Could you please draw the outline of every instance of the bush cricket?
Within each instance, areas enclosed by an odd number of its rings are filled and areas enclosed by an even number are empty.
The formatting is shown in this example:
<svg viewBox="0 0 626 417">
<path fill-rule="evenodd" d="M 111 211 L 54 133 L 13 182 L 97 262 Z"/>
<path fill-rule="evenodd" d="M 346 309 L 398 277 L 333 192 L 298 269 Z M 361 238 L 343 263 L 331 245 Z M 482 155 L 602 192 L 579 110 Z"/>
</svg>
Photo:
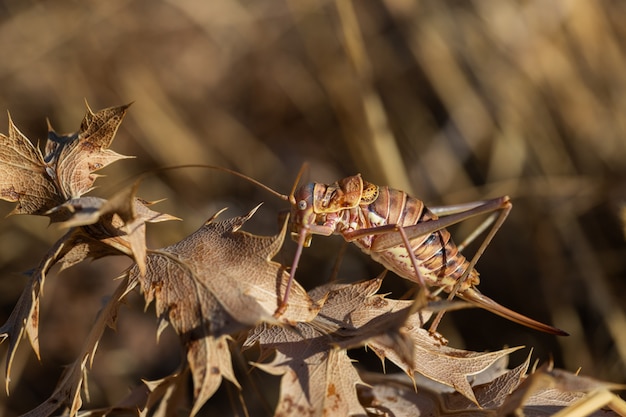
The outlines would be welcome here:
<svg viewBox="0 0 626 417">
<path fill-rule="evenodd" d="M 291 211 L 289 220 L 292 237 L 298 244 L 290 272 L 290 280 L 276 312 L 278 316 L 288 303 L 291 283 L 295 276 L 303 248 L 309 246 L 313 235 L 329 236 L 338 233 L 348 242 L 352 242 L 373 259 L 398 275 L 418 284 L 429 297 L 445 292 L 450 300 L 456 296 L 472 304 L 512 321 L 530 328 L 555 335 L 569 335 L 565 331 L 532 319 L 505 307 L 481 293 L 476 287 L 480 281 L 475 265 L 505 220 L 512 207 L 508 196 L 456 205 L 427 208 L 423 202 L 402 191 L 385 186 L 379 186 L 363 180 L 359 174 L 339 180 L 332 184 L 310 183 L 298 187 L 301 176 L 305 169 L 306 163 L 300 170 L 289 196 L 284 195 L 245 175 L 227 168 L 213 167 L 245 179 L 290 203 Z M 479 215 L 489 215 L 459 246 L 453 242 L 447 227 Z M 485 231 L 486 235 L 470 261 L 460 253 L 468 244 Z M 428 329 L 434 334 L 443 315 L 440 311 Z"/>
</svg>

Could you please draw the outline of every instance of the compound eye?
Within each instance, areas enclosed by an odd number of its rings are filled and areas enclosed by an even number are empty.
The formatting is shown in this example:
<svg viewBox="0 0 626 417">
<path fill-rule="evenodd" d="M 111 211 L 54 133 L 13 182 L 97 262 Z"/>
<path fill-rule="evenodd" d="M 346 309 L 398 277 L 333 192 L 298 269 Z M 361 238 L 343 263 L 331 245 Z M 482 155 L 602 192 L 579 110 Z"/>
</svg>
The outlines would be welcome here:
<svg viewBox="0 0 626 417">
<path fill-rule="evenodd" d="M 307 209 L 307 202 L 304 200 L 299 200 L 297 204 L 298 209 L 302 211 Z"/>
</svg>

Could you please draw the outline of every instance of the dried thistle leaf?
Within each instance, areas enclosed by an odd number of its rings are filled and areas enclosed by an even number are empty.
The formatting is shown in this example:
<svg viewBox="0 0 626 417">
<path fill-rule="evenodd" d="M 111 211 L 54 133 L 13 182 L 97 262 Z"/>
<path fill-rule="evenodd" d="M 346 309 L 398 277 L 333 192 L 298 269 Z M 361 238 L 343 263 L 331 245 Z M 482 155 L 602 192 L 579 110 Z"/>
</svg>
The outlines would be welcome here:
<svg viewBox="0 0 626 417">
<path fill-rule="evenodd" d="M 11 214 L 27 214 L 44 215 L 54 208 L 71 199 L 80 197 L 90 190 L 97 176 L 94 172 L 120 159 L 127 158 L 108 149 L 126 112 L 128 105 L 105 109 L 94 113 L 88 108 L 79 132 L 68 135 L 59 135 L 50 128 L 46 145 L 46 154 L 45 159 L 39 150 L 19 131 L 10 118 L 8 137 L 0 133 L 0 199 L 18 203 Z"/>
<path fill-rule="evenodd" d="M 145 223 L 152 223 L 179 219 L 168 214 L 159 213 L 148 208 L 149 202 L 136 198 L 135 194 L 138 187 L 138 182 L 123 189 L 108 200 L 95 197 L 84 197 L 73 199 L 54 209 L 56 219 L 63 220 L 58 224 L 62 227 L 78 227 L 72 236 L 70 248 L 61 260 L 64 269 L 89 257 L 96 259 L 105 256 L 123 254 L 133 258 L 140 269 L 141 273 L 145 273 L 146 246 L 145 239 Z"/>
<path fill-rule="evenodd" d="M 565 371 L 552 368 L 550 364 L 546 364 L 526 377 L 499 408 L 499 412 L 509 413 L 522 409 L 532 409 L 535 415 L 550 415 L 560 408 L 566 407 L 583 398 L 589 393 L 604 390 L 624 389 L 623 385 L 609 383 L 578 375 Z"/>
<path fill-rule="evenodd" d="M 157 315 L 170 323 L 179 335 L 187 351 L 187 359 L 191 369 L 194 382 L 194 403 L 192 414 L 196 413 L 219 386 L 223 377 L 238 385 L 233 372 L 227 340 L 229 335 L 261 322 L 286 323 L 312 320 L 320 309 L 297 283 L 291 287 L 290 302 L 284 313 L 279 317 L 273 317 L 286 288 L 288 277 L 281 265 L 270 260 L 280 250 L 286 230 L 285 226 L 279 235 L 266 237 L 256 236 L 239 230 L 255 212 L 256 208 L 245 216 L 218 221 L 215 216 L 205 223 L 200 229 L 176 244 L 148 254 L 145 275 L 141 274 L 138 267 L 133 267 L 128 273 L 131 278 L 139 282 L 147 304 L 155 302 Z"/>
<path fill-rule="evenodd" d="M 258 341 L 263 349 L 276 349 L 276 355 L 270 363 L 257 364 L 255 365 L 269 374 L 282 375 L 279 397 L 275 415 L 345 416 L 365 413 L 356 396 L 356 386 L 362 382 L 345 350 L 331 347 L 327 336 L 311 327 L 301 323 L 297 325 L 296 330 L 263 324 L 257 327 L 247 340 L 248 345 Z"/>
<path fill-rule="evenodd" d="M 138 271 L 134 268 L 128 273 L 139 280 L 147 303 L 156 300 L 157 314 L 167 314 L 179 333 L 186 333 L 200 324 L 197 320 L 209 320 L 211 334 L 231 333 L 231 319 L 248 327 L 263 321 L 278 323 L 310 321 L 320 309 L 309 297 L 299 284 L 293 285 L 288 307 L 280 317 L 274 317 L 289 278 L 281 265 L 271 260 L 275 256 L 283 242 L 286 227 L 277 236 L 257 236 L 239 230 L 254 213 L 258 206 L 247 215 L 215 222 L 216 215 L 195 232 L 179 242 L 163 249 L 151 251 L 148 256 L 147 273 L 144 278 L 137 277 Z M 180 319 L 193 314 L 189 322 Z M 211 318 L 213 313 L 221 316 Z M 231 318 L 225 319 L 224 312 Z"/>
<path fill-rule="evenodd" d="M 66 369 L 53 394 L 43 404 L 23 415 L 30 417 L 46 417 L 52 415 L 55 410 L 65 406 L 69 407 L 68 415 L 72 417 L 76 416 L 82 404 L 81 393 L 81 388 L 84 384 L 88 367 L 90 367 L 97 349 L 99 342 L 106 327 L 114 327 L 117 318 L 117 314 L 121 301 L 125 296 L 136 284 L 125 278 L 120 284 L 98 316 L 89 334 L 77 359 Z"/>
<path fill-rule="evenodd" d="M 194 402 L 190 416 L 195 416 L 205 403 L 215 392 L 221 384 L 222 378 L 225 378 L 234 384 L 237 388 L 241 388 L 235 376 L 233 371 L 230 351 L 228 345 L 228 335 L 223 335 L 218 337 L 207 337 L 191 338 L 187 343 L 187 359 L 192 374 L 194 386 L 194 393 L 193 391 Z"/>
<path fill-rule="evenodd" d="M 380 279 L 339 287 L 330 293 L 321 311 L 311 324 L 315 325 L 321 321 L 335 323 L 339 329 L 330 333 L 336 345 L 345 347 L 356 345 L 349 332 L 357 329 L 363 343 L 373 350 L 381 359 L 388 358 L 412 377 L 415 372 L 455 389 L 475 404 L 478 404 L 468 378 L 483 371 L 501 358 L 520 348 L 505 349 L 497 352 L 480 353 L 461 350 L 441 345 L 440 341 L 421 326 L 430 318 L 431 312 L 423 309 L 412 312 L 412 302 L 386 299 L 384 296 L 375 294 L 380 285 Z M 349 337 L 348 341 L 339 339 L 339 335 Z"/>
<path fill-rule="evenodd" d="M 474 392 L 478 402 L 486 409 L 495 409 L 501 406 L 521 382 L 525 376 L 531 362 L 532 351 L 523 363 L 512 369 L 484 383 L 474 386 Z"/>
<path fill-rule="evenodd" d="M 365 378 L 368 383 L 368 386 L 362 386 L 359 390 L 359 398 L 370 416 L 383 416 L 404 417 L 427 416 L 438 416 L 442 414 L 438 405 L 438 397 L 427 393 L 420 389 L 416 390 L 411 384 L 406 384 L 398 383 L 385 375 L 376 375 L 375 379 Z"/>
<path fill-rule="evenodd" d="M 17 202 L 18 204 L 10 214 L 44 214 L 47 210 L 60 204 L 65 200 L 59 191 L 56 184 L 47 172 L 47 166 L 40 151 L 19 131 L 9 116 L 9 122 L 8 137 L 0 133 L 0 198 L 10 202 Z"/>
<path fill-rule="evenodd" d="M 314 415 L 342 416 L 365 413 L 357 398 L 357 386 L 363 383 L 346 352 L 347 347 L 362 346 L 374 340 L 388 339 L 398 341 L 392 345 L 400 352 L 405 352 L 403 335 L 399 331 L 413 302 L 407 301 L 390 300 L 376 293 L 383 279 L 378 279 L 345 285 L 330 285 L 316 288 L 310 293 L 313 298 L 326 300 L 319 313 L 310 323 L 299 323 L 292 329 L 264 324 L 253 329 L 243 346 L 250 346 L 258 341 L 263 356 L 275 350 L 277 354 L 270 363 L 256 364 L 259 368 L 271 374 L 282 375 L 280 395 L 276 415 L 293 415 L 297 409 L 301 414 Z"/>
<path fill-rule="evenodd" d="M 410 376 L 417 372 L 428 378 L 453 388 L 477 405 L 479 405 L 467 378 L 485 370 L 499 359 L 521 348 L 516 347 L 493 352 L 473 352 L 440 345 L 439 341 L 425 329 L 421 328 L 423 321 L 419 316 L 419 312 L 409 318 L 406 325 L 406 332 L 413 341 L 414 347 L 414 357 L 412 362 L 408 362 L 399 356 L 395 350 L 378 344 L 374 340 L 369 346 L 382 358 L 386 358 L 390 360 L 406 372 Z"/>
<path fill-rule="evenodd" d="M 62 270 L 88 258 L 94 259 L 114 255 L 125 255 L 135 259 L 140 271 L 145 271 L 146 248 L 145 243 L 145 222 L 170 220 L 175 218 L 150 210 L 142 200 L 134 198 L 133 191 L 135 187 L 123 190 L 109 201 L 94 197 L 81 197 L 63 205 L 63 210 L 68 211 L 63 215 L 68 225 L 81 224 L 77 227 L 73 227 L 53 245 L 37 267 L 30 272 L 30 278 L 9 318 L 0 329 L 0 342 L 9 339 L 9 347 L 6 368 L 6 388 L 8 393 L 12 362 L 16 351 L 24 333 L 28 335 L 33 351 L 39 356 L 38 328 L 39 322 L 39 299 L 43 289 L 48 271 L 59 262 Z M 122 218 L 127 219 L 126 224 Z"/>
<path fill-rule="evenodd" d="M 39 264 L 29 275 L 29 280 L 15 306 L 9 318 L 0 328 L 0 342 L 9 339 L 9 345 L 5 373 L 6 377 L 5 384 L 5 388 L 8 394 L 11 372 L 11 365 L 17 349 L 22 338 L 25 332 L 27 334 L 31 345 L 38 358 L 39 358 L 38 326 L 39 322 L 39 298 L 41 290 L 47 274 L 51 267 L 55 264 L 58 257 L 64 251 L 66 242 L 71 234 L 68 233 L 56 242 Z"/>
<path fill-rule="evenodd" d="M 361 346 L 384 346 L 395 351 L 398 356 L 408 363 L 413 361 L 413 341 L 408 336 L 403 328 L 407 318 L 415 308 L 414 301 L 388 299 L 383 294 L 377 294 L 383 279 L 382 275 L 376 279 L 345 285 L 332 284 L 314 289 L 311 294 L 319 297 L 326 292 L 324 306 L 320 312 L 310 324 L 332 336 L 332 340 L 335 345 L 346 349 Z M 421 309 L 420 314 L 424 321 L 428 320 L 431 313 Z"/>
<path fill-rule="evenodd" d="M 126 105 L 104 109 L 94 114 L 87 104 L 87 112 L 81 124 L 80 131 L 73 135 L 63 136 L 64 140 L 56 141 L 48 140 L 52 145 L 48 146 L 46 159 L 54 163 L 52 168 L 60 191 L 66 199 L 79 197 L 91 190 L 93 184 L 97 177 L 94 172 L 103 168 L 112 163 L 129 157 L 117 153 L 108 149 L 114 138 L 130 104 Z M 59 137 L 54 131 L 50 130 L 49 137 Z"/>
<path fill-rule="evenodd" d="M 184 388 L 188 374 L 188 367 L 184 371 L 170 375 L 157 381 L 144 381 L 149 390 L 149 393 L 145 403 L 137 403 L 136 409 L 141 410 L 141 415 L 146 416 L 153 407 L 159 404 L 151 415 L 154 417 L 168 417 L 176 414 L 181 402 L 185 401 L 184 394 Z"/>
</svg>

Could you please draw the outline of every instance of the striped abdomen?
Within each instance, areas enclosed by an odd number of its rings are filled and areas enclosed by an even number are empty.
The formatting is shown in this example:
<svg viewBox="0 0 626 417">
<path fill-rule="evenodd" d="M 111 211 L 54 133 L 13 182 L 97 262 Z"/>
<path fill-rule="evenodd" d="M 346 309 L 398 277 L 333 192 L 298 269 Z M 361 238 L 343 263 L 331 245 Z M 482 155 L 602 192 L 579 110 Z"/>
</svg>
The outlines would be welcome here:
<svg viewBox="0 0 626 417">
<path fill-rule="evenodd" d="M 420 271 L 426 283 L 435 287 L 443 287 L 443 291 L 450 292 L 470 264 L 458 250 L 449 233 L 445 228 L 429 234 L 410 239 L 412 251 L 415 255 Z M 404 192 L 381 185 L 378 189 L 378 197 L 372 202 L 368 204 L 360 204 L 356 209 L 358 219 L 354 229 L 363 229 L 392 224 L 405 227 L 415 225 L 422 222 L 437 219 L 436 215 L 426 208 L 423 202 L 410 196 Z M 369 235 L 354 241 L 364 252 L 393 272 L 404 278 L 417 282 L 417 278 L 410 258 L 403 243 L 389 248 L 375 251 L 371 249 L 377 238 L 377 235 Z M 472 270 L 467 279 L 457 291 L 461 292 L 480 283 L 477 270 Z"/>
</svg>

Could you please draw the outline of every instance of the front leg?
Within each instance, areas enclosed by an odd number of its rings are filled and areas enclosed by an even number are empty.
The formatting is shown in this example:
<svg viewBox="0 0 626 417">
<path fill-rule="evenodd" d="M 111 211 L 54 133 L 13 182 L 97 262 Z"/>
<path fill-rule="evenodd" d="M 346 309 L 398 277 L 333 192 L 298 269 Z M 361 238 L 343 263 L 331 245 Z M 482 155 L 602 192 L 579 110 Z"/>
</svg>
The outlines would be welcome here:
<svg viewBox="0 0 626 417">
<path fill-rule="evenodd" d="M 336 230 L 339 219 L 338 216 L 327 215 L 324 223 L 322 224 L 309 223 L 299 224 L 297 228 L 291 233 L 292 239 L 296 241 L 298 245 L 294 257 L 290 272 L 290 277 L 287 284 L 283 298 L 275 313 L 276 317 L 280 316 L 286 309 L 292 282 L 294 278 L 302 252 L 303 248 L 310 246 L 312 236 L 316 235 L 331 236 Z"/>
</svg>

